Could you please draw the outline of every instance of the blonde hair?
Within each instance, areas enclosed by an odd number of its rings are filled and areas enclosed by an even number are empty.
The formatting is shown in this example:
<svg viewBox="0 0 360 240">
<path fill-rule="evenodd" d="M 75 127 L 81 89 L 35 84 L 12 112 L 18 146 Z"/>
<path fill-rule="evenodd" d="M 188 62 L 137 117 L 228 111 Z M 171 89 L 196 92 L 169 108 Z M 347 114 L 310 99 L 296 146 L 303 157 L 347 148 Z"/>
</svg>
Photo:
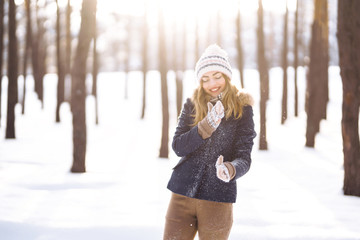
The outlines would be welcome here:
<svg viewBox="0 0 360 240">
<path fill-rule="evenodd" d="M 241 100 L 240 96 L 240 92 L 235 86 L 230 83 L 229 77 L 224 74 L 222 74 L 226 81 L 225 90 L 223 91 L 222 104 L 224 105 L 225 113 L 225 119 L 227 119 L 233 115 L 237 119 L 241 117 L 242 115 L 243 106 L 247 104 L 247 103 Z M 208 110 L 207 105 L 211 98 L 204 90 L 202 86 L 202 81 L 199 86 L 194 92 L 192 97 L 192 101 L 195 107 L 194 112 L 192 116 L 194 117 L 194 121 L 193 126 L 197 125 L 207 114 Z"/>
</svg>

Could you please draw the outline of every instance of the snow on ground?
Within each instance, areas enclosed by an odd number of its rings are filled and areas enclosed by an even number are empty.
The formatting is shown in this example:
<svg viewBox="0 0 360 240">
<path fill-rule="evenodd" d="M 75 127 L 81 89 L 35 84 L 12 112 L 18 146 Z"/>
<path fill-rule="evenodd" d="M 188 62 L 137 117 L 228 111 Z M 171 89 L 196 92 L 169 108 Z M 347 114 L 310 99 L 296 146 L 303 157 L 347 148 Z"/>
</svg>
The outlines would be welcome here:
<svg viewBox="0 0 360 240">
<path fill-rule="evenodd" d="M 99 126 L 95 125 L 94 98 L 87 97 L 87 174 L 71 174 L 69 170 L 72 162 L 72 130 L 69 104 L 63 104 L 61 108 L 61 124 L 55 124 L 56 76 L 47 74 L 45 81 L 45 104 L 43 110 L 33 91 L 33 81 L 29 80 L 25 115 L 21 115 L 20 105 L 16 107 L 16 140 L 5 140 L 6 90 L 8 81 L 4 80 L 0 136 L 0 240 L 58 240 L 101 239 L 150 240 L 161 239 L 170 192 L 166 188 L 171 171 L 178 159 L 171 150 L 169 159 L 158 159 L 161 131 L 161 110 L 160 83 L 156 72 L 148 72 L 147 107 L 145 120 L 140 120 L 141 106 L 141 73 L 131 72 L 129 78 L 129 98 L 124 100 L 124 73 L 102 73 L 99 77 Z M 360 239 L 360 198 L 342 195 L 343 170 L 342 166 L 341 111 L 342 88 L 338 68 L 330 68 L 330 100 L 328 108 L 328 120 L 321 122 L 321 132 L 317 135 L 315 149 L 304 148 L 306 116 L 304 112 L 304 78 L 299 79 L 300 113 L 298 118 L 293 117 L 293 84 L 289 81 L 289 119 L 284 125 L 280 124 L 281 89 L 282 75 L 280 69 L 271 69 L 271 90 L 267 113 L 267 135 L 269 151 L 258 151 L 258 136 L 255 140 L 252 166 L 248 174 L 238 180 L 238 200 L 234 207 L 234 221 L 230 240 L 245 239 L 263 240 L 288 239 L 315 240 L 321 239 L 340 240 L 351 240 Z M 259 127 L 258 91 L 259 87 L 258 74 L 253 70 L 246 70 L 246 88 L 254 97 L 256 104 L 254 108 L 257 132 Z M 176 126 L 175 90 L 171 72 L 169 76 L 170 124 L 170 140 Z M 193 88 L 192 72 L 188 72 L 186 76 L 184 96 L 190 96 Z"/>
</svg>

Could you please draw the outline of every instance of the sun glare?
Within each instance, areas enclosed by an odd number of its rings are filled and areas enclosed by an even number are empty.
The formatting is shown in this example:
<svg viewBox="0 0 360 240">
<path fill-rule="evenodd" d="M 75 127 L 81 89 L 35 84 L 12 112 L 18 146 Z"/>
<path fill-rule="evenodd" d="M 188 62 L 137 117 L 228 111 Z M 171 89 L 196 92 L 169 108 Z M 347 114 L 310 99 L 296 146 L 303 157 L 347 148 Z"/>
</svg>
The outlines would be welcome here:
<svg viewBox="0 0 360 240">
<path fill-rule="evenodd" d="M 219 12 L 224 15 L 234 14 L 239 7 L 242 15 L 250 15 L 256 13 L 258 6 L 258 0 L 228 0 L 220 2 L 217 0 L 140 0 L 103 0 L 98 2 L 98 14 L 104 16 L 110 12 L 114 12 L 127 15 L 140 16 L 144 14 L 145 8 L 149 11 L 156 11 L 160 8 L 163 10 L 165 19 L 176 19 L 180 21 L 191 18 L 205 19 L 217 14 Z M 289 11 L 294 11 L 296 6 L 296 0 L 262 0 L 264 10 L 276 13 L 284 13 L 286 8 L 286 2 L 288 5 Z"/>
<path fill-rule="evenodd" d="M 127 15 L 139 16 L 143 15 L 144 11 L 145 3 L 146 0 L 130 0 L 132 1 L 126 0 L 102 0 L 100 1 L 98 0 L 97 9 L 97 10 L 99 14 L 104 13 L 102 14 L 107 14 L 111 12 Z"/>
<path fill-rule="evenodd" d="M 264 11 L 265 10 L 270 12 L 279 13 L 285 13 L 286 9 L 286 4 L 287 6 L 289 11 L 295 11 L 296 7 L 296 4 L 297 0 L 275 0 L 277 1 L 271 0 L 262 0 L 263 2 Z"/>
</svg>

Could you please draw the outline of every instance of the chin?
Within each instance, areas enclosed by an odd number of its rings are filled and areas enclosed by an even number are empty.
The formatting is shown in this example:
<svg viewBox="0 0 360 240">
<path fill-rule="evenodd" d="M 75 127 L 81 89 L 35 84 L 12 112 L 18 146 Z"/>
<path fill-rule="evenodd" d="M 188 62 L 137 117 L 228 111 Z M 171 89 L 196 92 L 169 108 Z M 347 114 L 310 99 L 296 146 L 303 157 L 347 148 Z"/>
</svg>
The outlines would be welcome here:
<svg viewBox="0 0 360 240">
<path fill-rule="evenodd" d="M 222 92 L 219 91 L 217 92 L 210 92 L 209 95 L 213 96 L 211 97 L 216 97 Z"/>
</svg>

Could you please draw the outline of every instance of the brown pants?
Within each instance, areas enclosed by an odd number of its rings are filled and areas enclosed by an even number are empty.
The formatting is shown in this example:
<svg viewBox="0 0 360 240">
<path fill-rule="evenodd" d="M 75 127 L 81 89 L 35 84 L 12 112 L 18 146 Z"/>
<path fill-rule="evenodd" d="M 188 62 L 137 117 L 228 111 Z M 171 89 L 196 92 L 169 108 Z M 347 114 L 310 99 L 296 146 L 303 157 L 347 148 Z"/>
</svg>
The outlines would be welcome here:
<svg viewBox="0 0 360 240">
<path fill-rule="evenodd" d="M 232 203 L 224 203 L 202 200 L 195 199 L 176 194 L 173 193 L 169 205 L 166 217 L 164 236 L 163 240 L 187 240 L 194 239 L 197 231 L 200 240 L 224 240 L 228 239 L 233 221 L 233 208 Z"/>
</svg>

